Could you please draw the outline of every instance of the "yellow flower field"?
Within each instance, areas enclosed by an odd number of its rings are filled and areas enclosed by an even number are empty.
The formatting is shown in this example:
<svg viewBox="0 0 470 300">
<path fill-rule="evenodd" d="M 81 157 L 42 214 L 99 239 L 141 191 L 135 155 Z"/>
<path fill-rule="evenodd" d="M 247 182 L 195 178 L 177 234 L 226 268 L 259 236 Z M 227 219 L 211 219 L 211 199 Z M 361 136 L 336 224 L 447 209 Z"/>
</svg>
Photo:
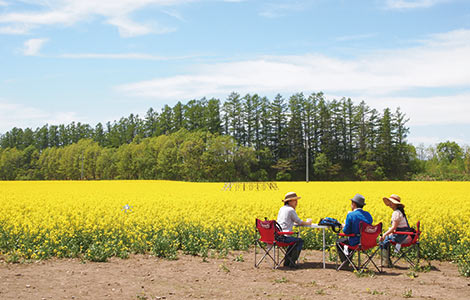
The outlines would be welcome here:
<svg viewBox="0 0 470 300">
<path fill-rule="evenodd" d="M 374 218 L 374 223 L 383 222 L 385 230 L 388 226 L 392 210 L 384 205 L 382 197 L 395 193 L 401 196 L 411 226 L 420 220 L 422 225 L 422 254 L 429 259 L 453 259 L 466 260 L 464 249 L 470 245 L 470 232 L 468 228 L 470 217 L 470 183 L 464 182 L 312 182 L 276 183 L 280 190 L 267 190 L 223 191 L 224 183 L 193 183 L 162 181 L 41 181 L 37 182 L 0 182 L 0 252 L 11 261 L 22 259 L 39 259 L 51 257 L 80 257 L 93 260 L 105 260 L 110 256 L 126 257 L 130 253 L 151 253 L 164 257 L 175 257 L 177 249 L 192 254 L 207 254 L 207 250 L 247 249 L 253 242 L 255 218 L 275 218 L 285 192 L 294 191 L 302 197 L 297 208 L 299 216 L 304 219 L 311 218 L 316 222 L 323 217 L 333 217 L 343 222 L 350 207 L 350 198 L 356 193 L 362 193 L 366 199 L 366 208 Z M 319 233 L 312 232 L 306 238 L 305 246 L 309 248 L 319 248 L 320 238 Z M 334 235 L 330 232 L 328 240 L 335 239 Z"/>
</svg>

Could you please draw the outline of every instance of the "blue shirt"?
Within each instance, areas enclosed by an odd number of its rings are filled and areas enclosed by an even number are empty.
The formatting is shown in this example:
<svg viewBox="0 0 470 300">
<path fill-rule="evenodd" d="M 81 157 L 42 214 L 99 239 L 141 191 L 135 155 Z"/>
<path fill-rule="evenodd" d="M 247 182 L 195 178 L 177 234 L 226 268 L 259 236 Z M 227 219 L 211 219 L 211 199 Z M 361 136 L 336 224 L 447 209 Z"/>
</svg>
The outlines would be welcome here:
<svg viewBox="0 0 470 300">
<path fill-rule="evenodd" d="M 360 220 L 368 224 L 372 224 L 373 219 L 369 212 L 365 211 L 360 208 L 358 208 L 353 211 L 348 213 L 343 231 L 346 234 L 360 234 Z M 359 244 L 360 238 L 358 237 L 349 237 L 349 244 L 352 246 Z"/>
</svg>

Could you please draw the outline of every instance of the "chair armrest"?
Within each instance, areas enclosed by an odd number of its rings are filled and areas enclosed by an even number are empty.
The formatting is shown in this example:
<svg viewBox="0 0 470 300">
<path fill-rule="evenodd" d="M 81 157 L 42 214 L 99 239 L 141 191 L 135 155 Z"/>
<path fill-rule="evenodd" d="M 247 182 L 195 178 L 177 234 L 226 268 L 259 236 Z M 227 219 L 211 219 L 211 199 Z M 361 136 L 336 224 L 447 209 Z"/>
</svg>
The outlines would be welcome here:
<svg viewBox="0 0 470 300">
<path fill-rule="evenodd" d="M 277 234 L 282 235 L 291 235 L 295 233 L 296 232 L 277 232 Z"/>
<path fill-rule="evenodd" d="M 414 235 L 418 233 L 414 232 L 404 232 L 398 231 L 400 232 L 395 232 L 392 234 L 407 235 Z"/>
<path fill-rule="evenodd" d="M 352 234 L 338 233 L 339 236 L 349 237 L 353 237 L 357 235 L 356 234 Z"/>
</svg>

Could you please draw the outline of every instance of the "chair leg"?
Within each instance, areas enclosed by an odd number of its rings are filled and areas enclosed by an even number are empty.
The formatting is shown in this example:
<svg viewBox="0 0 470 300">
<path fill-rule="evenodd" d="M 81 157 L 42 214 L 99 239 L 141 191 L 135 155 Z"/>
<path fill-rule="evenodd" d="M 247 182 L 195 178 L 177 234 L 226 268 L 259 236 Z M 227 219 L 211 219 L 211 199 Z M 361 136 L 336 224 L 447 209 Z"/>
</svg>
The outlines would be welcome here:
<svg viewBox="0 0 470 300">
<path fill-rule="evenodd" d="M 373 252 L 370 256 L 366 251 L 365 254 L 367 258 L 367 259 L 363 264 L 361 267 L 361 270 L 365 270 L 368 264 L 371 263 L 373 264 L 376 269 L 379 273 L 382 273 L 383 271 L 382 266 L 380 269 L 377 265 L 373 260 L 374 256 L 378 253 L 376 252 L 382 249 L 378 248 Z"/>
<path fill-rule="evenodd" d="M 279 253 L 278 256 L 278 260 L 277 267 L 278 267 L 283 263 L 284 263 L 286 259 L 288 260 L 290 265 L 295 265 L 295 261 L 292 261 L 291 257 L 290 256 L 292 251 L 295 251 L 295 247 L 293 247 L 289 250 L 285 250 L 281 248 L 280 252 L 281 251 L 284 257 L 281 260 Z M 279 248 L 281 247 L 277 247 L 278 249 L 278 254 L 279 252 Z"/>
<path fill-rule="evenodd" d="M 347 263 L 349 263 L 353 268 L 356 272 L 359 272 L 358 268 L 354 262 L 353 260 L 354 254 L 356 251 L 357 250 L 353 250 L 352 252 L 347 255 L 345 255 L 346 259 L 346 260 L 341 262 L 341 264 L 337 267 L 337 271 L 338 271 Z"/>
<path fill-rule="evenodd" d="M 362 269 L 361 266 L 361 256 L 360 258 L 361 254 L 360 256 L 361 251 L 358 251 L 358 266 L 360 270 Z"/>
<path fill-rule="evenodd" d="M 274 270 L 278 265 L 276 258 L 276 248 L 278 247 L 274 246 L 274 258 L 273 262 L 274 260 L 273 265 L 274 263 L 273 268 Z M 279 249 L 277 249 L 277 253 L 278 253 L 277 257 L 279 257 Z"/>
<path fill-rule="evenodd" d="M 254 244 L 255 248 L 254 246 L 255 256 L 255 267 L 257 267 L 257 240 L 255 240 L 255 246 Z"/>
<path fill-rule="evenodd" d="M 398 254 L 398 258 L 394 261 L 392 263 L 392 267 L 393 267 L 402 259 L 406 260 L 410 265 L 414 267 L 416 265 L 410 257 L 408 257 L 408 251 L 410 251 L 409 249 L 405 250 L 401 249 Z"/>
<path fill-rule="evenodd" d="M 419 266 L 420 258 L 420 247 L 419 242 L 416 243 L 417 253 L 417 263 Z"/>
<path fill-rule="evenodd" d="M 338 270 L 338 264 L 339 254 L 337 249 L 337 254 L 335 260 L 335 268 L 337 272 Z"/>
<path fill-rule="evenodd" d="M 255 267 L 258 267 L 264 259 L 268 256 L 274 261 L 275 261 L 275 248 L 273 252 L 274 256 L 273 258 L 270 253 L 272 248 L 273 250 L 274 245 L 272 245 L 268 248 L 267 249 L 265 248 L 260 244 L 259 243 L 260 248 L 264 250 L 265 252 L 265 254 L 261 257 L 262 258 L 258 261 L 255 260 Z"/>
</svg>

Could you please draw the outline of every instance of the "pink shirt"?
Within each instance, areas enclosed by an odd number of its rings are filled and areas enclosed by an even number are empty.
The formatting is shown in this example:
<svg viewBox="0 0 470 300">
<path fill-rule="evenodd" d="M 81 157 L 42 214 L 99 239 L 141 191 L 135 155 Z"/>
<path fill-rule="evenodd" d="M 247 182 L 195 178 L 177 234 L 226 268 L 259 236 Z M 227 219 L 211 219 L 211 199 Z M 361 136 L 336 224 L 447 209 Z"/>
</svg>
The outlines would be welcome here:
<svg viewBox="0 0 470 300">
<path fill-rule="evenodd" d="M 397 228 L 408 227 L 408 225 L 404 216 L 402 212 L 398 210 L 394 210 L 393 214 L 392 212 L 392 219 L 391 217 L 392 224 L 395 220 L 398 224 Z"/>
</svg>

